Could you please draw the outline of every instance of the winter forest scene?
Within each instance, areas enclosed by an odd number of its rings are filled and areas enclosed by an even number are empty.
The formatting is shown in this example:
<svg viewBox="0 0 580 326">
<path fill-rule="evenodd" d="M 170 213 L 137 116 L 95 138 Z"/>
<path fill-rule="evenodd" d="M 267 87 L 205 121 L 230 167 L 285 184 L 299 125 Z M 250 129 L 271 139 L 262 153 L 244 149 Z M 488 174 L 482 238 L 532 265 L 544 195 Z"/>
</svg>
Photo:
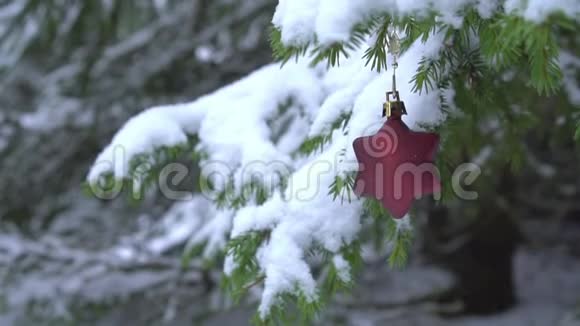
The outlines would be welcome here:
<svg viewBox="0 0 580 326">
<path fill-rule="evenodd" d="M 580 0 L 0 0 L 0 326 L 188 325 L 503 326 L 580 326 Z"/>
</svg>

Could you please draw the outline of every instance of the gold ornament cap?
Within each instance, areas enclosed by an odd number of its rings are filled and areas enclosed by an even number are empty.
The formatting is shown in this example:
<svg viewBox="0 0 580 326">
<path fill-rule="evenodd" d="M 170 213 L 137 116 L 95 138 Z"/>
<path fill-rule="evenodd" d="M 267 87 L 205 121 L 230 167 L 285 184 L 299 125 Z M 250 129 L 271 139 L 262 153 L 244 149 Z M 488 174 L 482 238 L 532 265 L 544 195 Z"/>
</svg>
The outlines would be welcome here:
<svg viewBox="0 0 580 326">
<path fill-rule="evenodd" d="M 390 91 L 386 93 L 386 101 L 383 105 L 383 117 L 400 117 L 407 114 L 406 109 L 404 102 L 400 100 L 399 91 Z"/>
</svg>

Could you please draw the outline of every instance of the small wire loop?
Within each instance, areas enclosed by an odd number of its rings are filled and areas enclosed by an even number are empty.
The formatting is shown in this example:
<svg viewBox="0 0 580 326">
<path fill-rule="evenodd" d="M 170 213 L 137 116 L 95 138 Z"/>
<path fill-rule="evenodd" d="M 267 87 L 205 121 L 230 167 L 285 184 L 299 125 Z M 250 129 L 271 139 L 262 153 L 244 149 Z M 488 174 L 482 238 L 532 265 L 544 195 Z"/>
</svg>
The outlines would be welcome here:
<svg viewBox="0 0 580 326">
<path fill-rule="evenodd" d="M 393 94 L 396 94 L 397 90 L 396 83 L 396 70 L 398 67 L 398 58 L 400 54 L 400 40 L 396 31 L 394 29 L 392 32 L 388 34 L 388 43 L 389 47 L 388 51 L 392 54 L 393 58 L 393 75 L 392 88 Z"/>
</svg>

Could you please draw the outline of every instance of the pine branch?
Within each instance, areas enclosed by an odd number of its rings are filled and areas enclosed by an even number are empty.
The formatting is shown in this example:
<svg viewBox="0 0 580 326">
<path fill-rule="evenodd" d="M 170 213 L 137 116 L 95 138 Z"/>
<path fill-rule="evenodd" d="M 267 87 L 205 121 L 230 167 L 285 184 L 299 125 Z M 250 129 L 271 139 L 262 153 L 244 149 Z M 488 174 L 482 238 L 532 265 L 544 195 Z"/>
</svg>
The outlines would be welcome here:
<svg viewBox="0 0 580 326">
<path fill-rule="evenodd" d="M 349 121 L 352 112 L 348 112 L 350 113 L 341 114 L 330 126 L 325 132 L 325 133 L 311 137 L 305 140 L 301 145 L 295 154 L 295 155 L 299 154 L 307 156 L 317 152 L 322 152 L 326 144 L 331 142 L 333 132 L 339 128 L 342 128 L 342 132 L 346 132 L 346 127 Z"/>
<path fill-rule="evenodd" d="M 413 230 L 405 225 L 402 225 L 401 222 L 396 222 L 391 218 L 388 223 L 387 238 L 392 246 L 392 250 L 388 260 L 390 268 L 400 268 L 404 267 L 407 263 L 408 259 L 408 254 L 410 250 L 412 244 L 413 236 Z"/>
<path fill-rule="evenodd" d="M 260 271 L 258 263 L 255 257 L 259 247 L 269 238 L 269 231 L 255 231 L 230 239 L 226 250 L 227 254 L 232 256 L 235 263 L 236 267 L 231 274 L 226 276 L 222 281 L 222 287 L 230 292 L 235 301 L 239 301 L 249 288 L 248 285 L 253 283 L 260 278 Z"/>
<path fill-rule="evenodd" d="M 300 46 L 285 46 L 282 41 L 282 35 L 280 30 L 272 25 L 270 32 L 270 43 L 272 50 L 273 55 L 276 60 L 280 61 L 283 65 L 293 58 L 297 61 L 301 57 L 305 56 L 308 50 L 309 44 L 305 44 Z"/>
<path fill-rule="evenodd" d="M 392 22 L 391 17 L 387 16 L 382 17 L 378 17 L 371 19 L 371 23 L 376 30 L 374 31 L 376 39 L 374 45 L 367 49 L 363 57 L 366 61 L 367 67 L 371 62 L 371 70 L 376 70 L 378 73 L 382 70 L 387 70 L 387 53 L 389 30 Z"/>
<path fill-rule="evenodd" d="M 343 176 L 336 176 L 332 184 L 330 185 L 328 194 L 332 196 L 335 201 L 339 196 L 342 204 L 346 199 L 350 203 L 352 199 L 354 193 L 354 189 L 355 177 L 354 173 L 349 173 Z"/>
</svg>

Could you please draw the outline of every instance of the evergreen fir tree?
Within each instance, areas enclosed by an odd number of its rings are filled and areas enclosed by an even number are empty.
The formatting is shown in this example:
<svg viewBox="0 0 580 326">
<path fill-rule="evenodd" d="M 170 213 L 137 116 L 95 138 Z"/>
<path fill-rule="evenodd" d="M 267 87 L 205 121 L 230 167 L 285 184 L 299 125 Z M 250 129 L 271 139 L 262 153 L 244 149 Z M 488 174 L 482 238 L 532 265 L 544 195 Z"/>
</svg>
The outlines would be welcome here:
<svg viewBox="0 0 580 326">
<path fill-rule="evenodd" d="M 190 152 L 201 169 L 195 201 L 207 201 L 214 215 L 193 235 L 184 253 L 184 268 L 194 259 L 203 259 L 208 267 L 224 264 L 223 286 L 238 300 L 253 289 L 260 288 L 261 297 L 255 322 L 263 325 L 293 320 L 292 307 L 298 308 L 301 320 L 312 320 L 339 290 L 347 290 L 354 284 L 357 271 L 364 267 L 362 249 L 377 242 L 377 251 L 389 251 L 388 266 L 404 267 L 415 232 L 413 222 L 424 219 L 419 208 L 402 220 L 393 220 L 376 200 L 359 200 L 353 193 L 353 138 L 376 131 L 385 90 L 390 90 L 394 33 L 400 35 L 399 88 L 409 110 L 408 123 L 414 128 L 437 130 L 442 140 L 438 164 L 444 184 L 443 205 L 454 206 L 459 199 L 454 198 L 450 182 L 452 171 L 468 157 L 493 172 L 508 163 L 516 172 L 526 161 L 526 148 L 520 140 L 531 132 L 541 132 L 546 116 L 561 116 L 568 127 L 578 123 L 578 62 L 570 59 L 578 54 L 577 36 L 580 10 L 577 3 L 529 1 L 469 1 L 445 2 L 417 1 L 410 9 L 396 2 L 280 0 L 270 35 L 273 54 L 281 62 L 261 69 L 243 79 L 191 103 L 151 108 L 128 122 L 98 158 L 88 177 L 88 189 L 113 196 L 121 183 L 129 193 L 147 191 L 164 173 L 165 165 Z M 474 187 L 483 193 L 496 186 L 483 176 Z M 569 101 L 554 100 L 553 94 L 565 91 Z M 214 178 L 217 173 L 227 180 Z"/>
</svg>

